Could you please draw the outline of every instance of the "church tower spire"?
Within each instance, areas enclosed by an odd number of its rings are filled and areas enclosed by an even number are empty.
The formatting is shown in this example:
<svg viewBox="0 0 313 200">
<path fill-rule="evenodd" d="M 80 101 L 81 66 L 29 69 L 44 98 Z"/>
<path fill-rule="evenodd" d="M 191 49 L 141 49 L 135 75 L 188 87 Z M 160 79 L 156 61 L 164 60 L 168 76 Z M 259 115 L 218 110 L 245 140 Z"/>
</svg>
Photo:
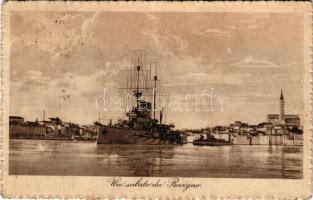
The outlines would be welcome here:
<svg viewBox="0 0 313 200">
<path fill-rule="evenodd" d="M 281 89 L 280 104 L 280 119 L 281 123 L 284 123 L 284 118 L 285 112 L 284 103 L 285 105 L 284 100 L 283 92 Z"/>
</svg>

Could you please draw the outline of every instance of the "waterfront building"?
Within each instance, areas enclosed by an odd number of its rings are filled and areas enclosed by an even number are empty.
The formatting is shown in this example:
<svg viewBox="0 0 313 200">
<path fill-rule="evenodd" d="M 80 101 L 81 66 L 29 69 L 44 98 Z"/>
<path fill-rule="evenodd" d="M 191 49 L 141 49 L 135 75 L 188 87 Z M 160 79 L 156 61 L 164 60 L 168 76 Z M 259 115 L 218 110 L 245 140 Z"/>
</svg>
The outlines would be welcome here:
<svg viewBox="0 0 313 200">
<path fill-rule="evenodd" d="M 79 126 L 78 124 L 70 123 L 69 124 L 69 125 L 63 128 L 65 128 L 65 135 L 78 136 L 82 135 L 81 134 L 81 130 L 82 130 Z"/>
<path fill-rule="evenodd" d="M 83 137 L 89 139 L 96 139 L 97 137 L 97 129 L 95 128 L 98 128 L 94 125 L 83 125 L 81 129 L 82 133 L 81 132 L 82 136 Z"/>
<path fill-rule="evenodd" d="M 55 125 L 62 125 L 62 120 L 58 117 L 54 117 L 56 118 L 49 118 L 51 122 Z"/>
<path fill-rule="evenodd" d="M 284 119 L 286 127 L 287 126 L 291 126 L 300 127 L 300 119 L 299 115 L 284 115 Z"/>
<path fill-rule="evenodd" d="M 278 124 L 269 123 L 271 122 L 261 122 L 263 123 L 259 123 L 257 126 L 257 133 L 260 134 L 267 135 L 271 134 L 271 131 L 274 124 L 274 126 Z"/>
<path fill-rule="evenodd" d="M 267 122 L 273 124 L 274 125 L 279 124 L 280 120 L 279 119 L 279 114 L 268 114 L 267 117 Z"/>
<path fill-rule="evenodd" d="M 217 126 L 210 129 L 211 131 L 208 133 L 207 138 L 212 137 L 216 139 L 229 142 L 233 144 L 244 145 L 303 145 L 303 129 L 300 123 L 300 119 L 299 115 L 289 114 L 285 114 L 285 103 L 284 98 L 283 91 L 281 91 L 279 102 L 279 114 L 267 114 L 267 122 L 262 122 L 257 125 L 250 125 L 246 123 L 240 121 L 236 121 L 228 126 Z"/>
<path fill-rule="evenodd" d="M 52 121 L 44 120 L 42 121 L 37 122 L 41 125 L 47 125 L 45 126 L 52 125 L 53 125 L 53 122 Z"/>
<path fill-rule="evenodd" d="M 9 131 L 10 137 L 17 138 L 32 138 L 36 137 L 45 136 L 46 132 L 46 128 L 43 126 L 38 126 L 20 125 L 13 125 L 9 127 Z"/>
<path fill-rule="evenodd" d="M 24 118 L 19 116 L 9 116 L 9 125 L 22 125 L 24 122 Z"/>
<path fill-rule="evenodd" d="M 9 134 L 11 138 L 30 138 L 34 136 L 39 137 L 44 136 L 46 133 L 46 128 L 38 123 L 38 121 L 27 121 L 25 122 L 23 117 L 17 116 L 9 116 Z"/>
</svg>

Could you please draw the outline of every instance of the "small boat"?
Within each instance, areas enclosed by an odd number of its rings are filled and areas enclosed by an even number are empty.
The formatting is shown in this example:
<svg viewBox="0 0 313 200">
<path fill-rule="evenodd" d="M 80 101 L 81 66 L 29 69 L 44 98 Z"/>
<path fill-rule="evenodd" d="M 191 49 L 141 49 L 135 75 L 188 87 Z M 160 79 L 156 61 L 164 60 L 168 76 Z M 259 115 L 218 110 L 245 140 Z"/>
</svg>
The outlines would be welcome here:
<svg viewBox="0 0 313 200">
<path fill-rule="evenodd" d="M 232 145 L 232 143 L 221 139 L 217 139 L 210 135 L 207 136 L 209 137 L 205 139 L 204 140 L 203 135 L 200 139 L 193 141 L 193 145 L 206 146 L 219 146 Z"/>
<path fill-rule="evenodd" d="M 222 142 L 208 141 L 204 140 L 200 141 L 201 140 L 195 140 L 193 143 L 193 145 L 204 146 L 220 146 L 231 145 L 231 143 L 227 142 Z"/>
</svg>

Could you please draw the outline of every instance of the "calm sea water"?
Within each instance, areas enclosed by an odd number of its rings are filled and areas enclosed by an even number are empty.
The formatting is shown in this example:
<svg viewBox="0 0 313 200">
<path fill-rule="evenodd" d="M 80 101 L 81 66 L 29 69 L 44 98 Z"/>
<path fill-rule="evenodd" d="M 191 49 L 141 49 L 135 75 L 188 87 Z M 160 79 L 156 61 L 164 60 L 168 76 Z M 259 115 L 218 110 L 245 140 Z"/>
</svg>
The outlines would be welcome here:
<svg viewBox="0 0 313 200">
<path fill-rule="evenodd" d="M 58 141 L 46 140 L 10 140 L 9 169 L 9 173 L 13 175 L 69 175 L 92 176 L 149 176 L 172 177 L 221 177 L 226 178 L 230 177 L 245 178 L 302 178 L 302 147 L 288 148 L 284 148 L 280 146 L 254 146 L 242 145 L 211 147 L 209 146 L 194 146 L 191 144 L 180 146 L 166 146 L 162 145 L 158 146 L 146 145 L 99 145 L 89 142 Z"/>
</svg>

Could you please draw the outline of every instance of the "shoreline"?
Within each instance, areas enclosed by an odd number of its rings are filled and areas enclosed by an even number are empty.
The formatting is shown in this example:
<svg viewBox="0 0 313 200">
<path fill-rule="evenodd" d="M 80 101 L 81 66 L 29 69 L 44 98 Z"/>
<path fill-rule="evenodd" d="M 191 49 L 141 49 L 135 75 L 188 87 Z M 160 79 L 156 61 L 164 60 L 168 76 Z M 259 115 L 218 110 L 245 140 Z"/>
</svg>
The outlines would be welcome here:
<svg viewBox="0 0 313 200">
<path fill-rule="evenodd" d="M 234 144 L 230 143 L 226 145 L 220 144 L 222 145 L 213 145 L 205 144 L 205 142 L 201 142 L 201 144 L 198 144 L 188 143 L 184 145 L 190 144 L 194 146 L 213 146 L 217 147 L 222 146 L 280 146 L 285 147 L 283 146 L 290 147 L 303 147 L 303 144 L 284 144 L 286 145 L 280 144 L 271 144 L 273 145 L 267 144 Z M 82 140 L 78 140 L 67 138 L 35 138 L 17 137 L 11 137 L 10 140 L 39 140 L 58 141 L 63 141 L 82 142 L 87 142 L 96 143 L 98 141 L 96 139 Z M 98 144 L 101 145 L 116 145 L 112 143 L 113 144 Z M 124 144 L 125 145 L 136 145 L 134 144 Z M 123 145 L 123 144 L 119 144 L 119 145 Z M 184 146 L 183 144 L 182 146 Z"/>
<path fill-rule="evenodd" d="M 80 139 L 64 138 L 55 138 L 39 137 L 34 138 L 32 137 L 33 138 L 27 137 L 10 137 L 9 140 L 13 139 L 16 140 L 52 140 L 67 141 L 82 141 L 95 142 L 98 140 L 94 139 Z"/>
</svg>

